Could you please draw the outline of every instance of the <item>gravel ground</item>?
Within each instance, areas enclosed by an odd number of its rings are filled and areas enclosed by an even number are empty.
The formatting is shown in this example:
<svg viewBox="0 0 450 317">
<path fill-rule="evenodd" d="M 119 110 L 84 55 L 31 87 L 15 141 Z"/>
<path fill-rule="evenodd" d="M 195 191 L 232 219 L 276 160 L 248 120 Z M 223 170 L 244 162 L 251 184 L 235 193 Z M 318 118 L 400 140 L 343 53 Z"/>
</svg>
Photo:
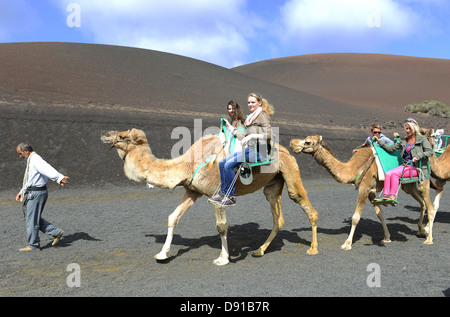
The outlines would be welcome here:
<svg viewBox="0 0 450 317">
<path fill-rule="evenodd" d="M 272 227 L 270 208 L 261 191 L 239 199 L 236 207 L 228 208 L 230 264 L 219 268 L 211 263 L 220 254 L 220 239 L 215 229 L 215 218 L 211 207 L 204 196 L 185 214 L 175 232 L 169 259 L 159 263 L 152 257 L 160 251 L 167 233 L 167 217 L 175 208 L 183 193 L 182 187 L 172 190 L 148 189 L 143 185 L 112 186 L 101 188 L 51 188 L 44 218 L 66 231 L 58 246 L 51 247 L 51 238 L 41 233 L 41 251 L 23 253 L 17 251 L 26 245 L 25 223 L 20 205 L 14 201 L 15 192 L 7 191 L 0 193 L 0 248 L 2 256 L 0 260 L 0 296 L 76 296 L 223 297 L 374 296 L 378 297 L 403 296 L 432 296 L 441 297 L 450 295 L 450 200 L 444 196 L 434 224 L 434 245 L 423 245 L 424 238 L 416 237 L 419 205 L 402 191 L 399 206 L 385 209 L 385 214 L 393 243 L 381 245 L 382 227 L 371 206 L 367 203 L 356 231 L 352 251 L 344 251 L 339 248 L 349 233 L 357 193 L 351 185 L 340 184 L 329 178 L 315 180 L 304 180 L 311 202 L 319 213 L 318 231 L 319 255 L 308 256 L 306 252 L 311 241 L 311 229 L 304 212 L 288 198 L 285 190 L 283 196 L 283 208 L 286 224 L 262 258 L 253 257 L 251 253 L 265 241 Z M 72 270 L 72 263 L 79 268 L 79 280 L 74 279 L 76 270 Z M 79 281 L 79 286 L 72 284 Z"/>
</svg>

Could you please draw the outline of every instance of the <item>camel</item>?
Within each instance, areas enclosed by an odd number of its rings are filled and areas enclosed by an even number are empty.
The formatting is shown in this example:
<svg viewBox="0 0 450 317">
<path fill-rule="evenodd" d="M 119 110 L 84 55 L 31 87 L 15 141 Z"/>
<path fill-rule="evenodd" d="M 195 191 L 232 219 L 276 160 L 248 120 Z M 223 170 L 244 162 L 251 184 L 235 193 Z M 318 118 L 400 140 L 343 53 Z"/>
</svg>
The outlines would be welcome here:
<svg viewBox="0 0 450 317">
<path fill-rule="evenodd" d="M 335 158 L 333 153 L 326 143 L 322 141 L 322 136 L 317 135 L 313 136 L 309 136 L 302 140 L 298 139 L 291 140 L 290 147 L 296 154 L 301 152 L 312 155 L 317 162 L 321 165 L 333 176 L 335 180 L 341 183 L 354 183 L 358 190 L 357 204 L 355 211 L 352 217 L 352 225 L 349 236 L 341 247 L 344 250 L 350 250 L 352 247 L 353 236 L 357 225 L 360 219 L 362 211 L 367 199 L 371 202 L 376 197 L 376 193 L 383 189 L 384 182 L 378 180 L 378 172 L 373 153 L 371 148 L 363 148 L 357 152 L 349 161 L 344 163 Z M 428 235 L 424 244 L 432 244 L 432 226 L 435 213 L 429 196 L 430 186 L 430 181 L 426 181 L 418 183 L 402 184 L 401 188 L 408 194 L 418 201 L 421 207 L 421 215 L 418 223 L 419 231 L 419 235 Z M 376 213 L 382 225 L 384 232 L 383 244 L 391 242 L 390 238 L 390 234 L 385 222 L 383 211 L 379 205 L 373 204 Z M 423 221 L 425 210 L 428 210 L 428 234 L 423 225 Z"/>
<path fill-rule="evenodd" d="M 173 159 L 156 159 L 152 153 L 145 133 L 137 129 L 119 132 L 111 131 L 102 135 L 101 140 L 105 143 L 110 144 L 112 148 L 116 148 L 120 158 L 124 161 L 124 173 L 130 179 L 137 182 L 144 181 L 154 186 L 171 189 L 177 186 L 184 186 L 185 193 L 179 205 L 168 218 L 168 233 L 162 249 L 155 257 L 158 261 L 167 259 L 175 228 L 183 214 L 203 195 L 211 197 L 220 183 L 220 177 L 218 163 L 224 156 L 224 147 L 218 135 L 207 135 L 195 142 L 185 154 Z M 278 165 L 269 172 L 261 167 L 253 167 L 253 174 L 254 181 L 249 185 L 244 185 L 238 180 L 236 184 L 236 195 L 240 196 L 254 192 L 262 188 L 266 198 L 270 204 L 273 218 L 273 228 L 267 240 L 254 252 L 254 256 L 262 256 L 274 238 L 284 225 L 284 220 L 281 208 L 281 195 L 285 183 L 290 198 L 301 206 L 308 218 L 312 228 L 312 239 L 311 246 L 307 253 L 312 255 L 318 253 L 317 230 L 317 212 L 311 204 L 301 181 L 299 168 L 295 159 L 286 148 L 276 145 L 274 150 L 278 152 Z M 220 256 L 212 262 L 219 266 L 229 264 L 229 255 L 227 241 L 227 223 L 225 207 L 214 206 L 214 211 L 216 218 L 216 228 L 221 238 L 222 246 Z M 211 156 L 215 157 L 213 164 L 208 163 L 208 168 L 203 164 L 207 158 Z"/>
<path fill-rule="evenodd" d="M 429 159 L 430 165 L 431 175 L 436 181 L 436 195 L 433 204 L 435 211 L 437 212 L 439 205 L 441 199 L 443 194 L 443 189 L 446 183 L 446 181 L 450 180 L 450 145 L 448 145 L 443 153 L 438 157 L 434 155 Z M 427 137 L 434 149 L 434 141 L 431 135 L 435 132 L 431 129 L 422 129 L 422 134 Z"/>
</svg>

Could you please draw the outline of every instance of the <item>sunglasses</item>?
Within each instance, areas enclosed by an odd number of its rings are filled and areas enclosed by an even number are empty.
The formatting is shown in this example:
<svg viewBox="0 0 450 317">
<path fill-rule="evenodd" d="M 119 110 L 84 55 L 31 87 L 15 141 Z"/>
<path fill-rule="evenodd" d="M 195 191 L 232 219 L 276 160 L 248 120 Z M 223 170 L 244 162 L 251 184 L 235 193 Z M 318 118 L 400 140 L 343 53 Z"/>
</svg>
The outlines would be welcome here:
<svg viewBox="0 0 450 317">
<path fill-rule="evenodd" d="M 374 134 L 381 134 L 381 131 L 373 131 Z"/>
</svg>

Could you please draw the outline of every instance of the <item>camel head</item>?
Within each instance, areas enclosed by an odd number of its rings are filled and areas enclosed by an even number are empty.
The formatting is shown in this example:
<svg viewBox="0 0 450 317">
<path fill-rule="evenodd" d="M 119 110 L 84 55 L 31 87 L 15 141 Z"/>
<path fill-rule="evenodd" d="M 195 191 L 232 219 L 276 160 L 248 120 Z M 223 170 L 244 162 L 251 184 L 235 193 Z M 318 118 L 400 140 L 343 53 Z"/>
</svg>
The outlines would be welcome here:
<svg viewBox="0 0 450 317">
<path fill-rule="evenodd" d="M 290 141 L 290 147 L 295 153 L 299 153 L 301 152 L 309 154 L 314 154 L 321 147 L 322 143 L 322 136 L 320 135 L 316 135 L 314 136 L 308 136 L 304 139 L 294 139 Z"/>
<path fill-rule="evenodd" d="M 141 130 L 135 129 L 124 131 L 123 132 L 113 131 L 107 132 L 102 135 L 101 139 L 103 143 L 110 144 L 112 148 L 116 148 L 120 157 L 125 160 L 126 155 L 138 146 L 144 145 L 148 145 L 147 139 L 145 133 Z"/>
<path fill-rule="evenodd" d="M 435 144 L 435 140 L 434 139 L 435 133 L 434 129 L 431 129 L 421 128 L 420 131 L 423 136 L 425 136 L 430 143 L 434 151 Z"/>
</svg>

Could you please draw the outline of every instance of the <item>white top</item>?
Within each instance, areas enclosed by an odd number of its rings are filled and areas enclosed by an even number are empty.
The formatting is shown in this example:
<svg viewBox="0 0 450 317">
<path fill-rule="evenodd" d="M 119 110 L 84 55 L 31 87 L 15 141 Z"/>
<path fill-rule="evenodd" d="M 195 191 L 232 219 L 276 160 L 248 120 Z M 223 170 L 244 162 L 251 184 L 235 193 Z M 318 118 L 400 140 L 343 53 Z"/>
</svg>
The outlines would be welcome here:
<svg viewBox="0 0 450 317">
<path fill-rule="evenodd" d="M 65 176 L 61 174 L 49 164 L 44 160 L 38 154 L 34 152 L 30 159 L 28 170 L 27 180 L 24 186 L 24 190 L 30 187 L 44 187 L 47 183 L 49 179 L 58 183 L 58 185 Z"/>
</svg>

